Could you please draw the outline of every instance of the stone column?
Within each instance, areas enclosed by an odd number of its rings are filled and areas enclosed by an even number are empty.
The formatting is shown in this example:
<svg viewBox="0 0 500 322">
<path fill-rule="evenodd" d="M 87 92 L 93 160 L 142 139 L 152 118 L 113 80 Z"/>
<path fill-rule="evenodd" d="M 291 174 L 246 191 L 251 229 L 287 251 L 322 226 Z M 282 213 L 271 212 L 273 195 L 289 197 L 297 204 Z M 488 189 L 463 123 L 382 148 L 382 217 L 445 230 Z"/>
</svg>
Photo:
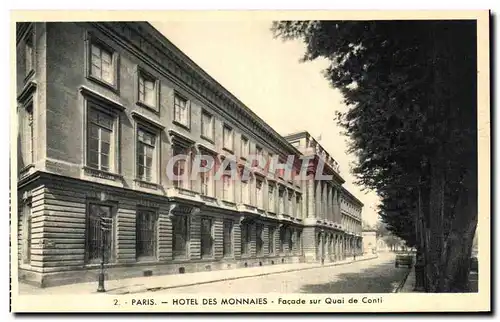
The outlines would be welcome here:
<svg viewBox="0 0 500 322">
<path fill-rule="evenodd" d="M 323 218 L 324 220 L 328 220 L 329 216 L 329 206 L 328 195 L 328 191 L 329 187 L 327 182 L 323 182 L 323 209 L 324 207 Z"/>
<path fill-rule="evenodd" d="M 328 203 L 328 211 L 327 220 L 330 222 L 334 221 L 333 220 L 333 203 L 332 188 L 329 184 L 328 186 L 328 193 L 327 197 Z"/>
<path fill-rule="evenodd" d="M 316 212 L 316 200 L 315 187 L 315 183 L 313 178 L 309 178 L 307 182 L 307 205 L 308 205 L 307 209 L 308 209 L 307 213 L 307 217 L 312 218 L 317 217 Z"/>
<path fill-rule="evenodd" d="M 322 195 L 321 186 L 321 181 L 316 181 L 315 201 L 316 205 L 316 218 L 321 219 L 322 217 L 322 210 L 321 199 Z"/>
</svg>

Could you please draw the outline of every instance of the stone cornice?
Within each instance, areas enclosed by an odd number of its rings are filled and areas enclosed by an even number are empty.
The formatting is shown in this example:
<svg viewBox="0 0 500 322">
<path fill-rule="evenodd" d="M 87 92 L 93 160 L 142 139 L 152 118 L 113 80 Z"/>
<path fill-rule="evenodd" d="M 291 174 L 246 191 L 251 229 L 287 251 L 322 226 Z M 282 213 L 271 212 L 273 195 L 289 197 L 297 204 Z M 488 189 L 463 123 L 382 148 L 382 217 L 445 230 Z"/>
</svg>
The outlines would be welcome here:
<svg viewBox="0 0 500 322">
<path fill-rule="evenodd" d="M 359 206 L 362 207 L 365 205 L 357 198 L 344 187 L 342 187 L 342 194 L 344 194 L 346 198 L 347 199 L 353 202 Z"/>
<path fill-rule="evenodd" d="M 271 139 L 273 146 L 278 146 L 281 153 L 299 155 L 301 153 L 259 117 L 197 65 L 150 24 L 146 22 L 100 22 L 91 24 L 95 27 L 144 61 L 153 68 L 180 86 L 187 88 L 189 92 L 211 103 L 211 107 L 237 124 L 243 129 L 255 134 L 264 143 Z"/>
</svg>

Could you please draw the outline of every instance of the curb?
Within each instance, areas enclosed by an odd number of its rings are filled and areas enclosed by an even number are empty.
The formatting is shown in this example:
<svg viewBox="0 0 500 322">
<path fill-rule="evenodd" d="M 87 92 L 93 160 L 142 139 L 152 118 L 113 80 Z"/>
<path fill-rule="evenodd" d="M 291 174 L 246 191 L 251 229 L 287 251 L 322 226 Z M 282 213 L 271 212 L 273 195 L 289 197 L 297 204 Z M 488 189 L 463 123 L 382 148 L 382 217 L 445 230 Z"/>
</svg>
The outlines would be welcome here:
<svg viewBox="0 0 500 322">
<path fill-rule="evenodd" d="M 409 271 L 407 272 L 398 286 L 393 292 L 394 293 L 399 293 L 400 291 L 404 286 L 405 285 L 408 278 L 408 277 L 414 268 L 413 267 L 407 270 Z"/>
<path fill-rule="evenodd" d="M 108 293 L 110 294 L 119 295 L 134 294 L 146 292 L 154 292 L 163 290 L 170 289 L 200 285 L 221 282 L 234 280 L 254 277 L 258 277 L 276 274 L 279 274 L 297 271 L 301 271 L 319 268 L 326 267 L 340 266 L 348 264 L 352 264 L 354 261 L 342 263 L 331 263 L 326 265 L 322 265 L 311 267 L 291 269 L 281 271 L 264 273 L 248 275 L 239 276 L 235 277 L 221 278 L 213 280 L 203 281 L 199 282 L 182 284 L 182 285 L 165 286 L 145 287 L 144 289 L 114 293 Z M 363 259 L 355 261 L 356 262 L 360 262 L 375 259 L 379 256 Z"/>
</svg>

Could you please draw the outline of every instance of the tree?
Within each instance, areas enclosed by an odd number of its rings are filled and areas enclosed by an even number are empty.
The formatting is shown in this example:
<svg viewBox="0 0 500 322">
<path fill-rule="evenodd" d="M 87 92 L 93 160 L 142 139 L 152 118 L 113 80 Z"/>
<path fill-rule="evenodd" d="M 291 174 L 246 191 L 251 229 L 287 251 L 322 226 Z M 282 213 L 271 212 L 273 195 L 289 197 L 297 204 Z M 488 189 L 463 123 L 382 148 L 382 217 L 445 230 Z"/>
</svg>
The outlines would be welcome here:
<svg viewBox="0 0 500 322">
<path fill-rule="evenodd" d="M 380 222 L 377 222 L 375 229 L 377 234 L 377 238 L 381 238 L 387 236 L 389 233 L 386 226 L 383 222 L 379 221 Z"/>
<path fill-rule="evenodd" d="M 363 230 L 369 230 L 373 229 L 373 226 L 370 224 L 365 220 L 362 221 L 362 226 Z"/>
<path fill-rule="evenodd" d="M 276 37 L 284 39 L 302 39 L 307 47 L 302 62 L 324 57 L 332 62 L 323 74 L 333 87 L 340 90 L 349 109 L 344 113 L 338 113 L 337 120 L 351 140 L 350 151 L 358 157 L 354 169 L 357 183 L 378 193 L 382 200 L 380 215 L 389 230 L 406 241 L 408 245 L 415 245 L 424 258 L 425 289 L 429 292 L 465 291 L 467 287 L 468 266 L 472 242 L 477 223 L 477 179 L 476 26 L 474 21 L 282 21 L 273 23 L 272 29 Z"/>
</svg>

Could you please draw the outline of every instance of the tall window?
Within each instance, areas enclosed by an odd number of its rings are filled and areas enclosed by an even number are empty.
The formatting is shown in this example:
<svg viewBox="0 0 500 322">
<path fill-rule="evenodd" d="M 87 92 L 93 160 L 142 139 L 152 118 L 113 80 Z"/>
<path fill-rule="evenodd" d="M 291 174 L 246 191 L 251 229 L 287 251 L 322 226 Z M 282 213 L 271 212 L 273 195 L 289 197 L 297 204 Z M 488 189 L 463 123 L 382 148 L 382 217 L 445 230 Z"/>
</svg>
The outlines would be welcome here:
<svg viewBox="0 0 500 322">
<path fill-rule="evenodd" d="M 234 148 L 233 141 L 233 132 L 232 128 L 226 125 L 224 125 L 223 130 L 223 148 L 230 151 L 233 151 L 233 146 Z"/>
<path fill-rule="evenodd" d="M 214 197 L 214 182 L 213 177 L 210 172 L 200 172 L 201 193 L 203 195 L 211 197 Z M 202 162 L 204 161 L 206 160 L 202 160 Z"/>
<path fill-rule="evenodd" d="M 263 168 L 264 164 L 262 164 L 263 160 L 262 161 L 263 157 L 263 151 L 261 147 L 257 146 L 256 147 L 256 156 L 260 157 L 259 158 L 258 162 L 259 162 L 258 166 L 259 168 Z"/>
<path fill-rule="evenodd" d="M 188 128 L 190 128 L 190 105 L 188 100 L 184 98 L 177 94 L 175 94 L 174 97 L 174 121 L 175 121 L 184 126 Z"/>
<path fill-rule="evenodd" d="M 113 234 L 112 230 L 101 230 L 101 217 L 108 218 L 113 220 L 112 213 L 112 209 L 110 206 L 92 203 L 90 203 L 88 208 L 87 217 L 86 240 L 85 258 L 87 263 L 100 263 L 102 255 L 101 248 L 101 243 L 104 243 L 104 259 L 107 264 L 111 261 L 110 257 L 112 249 L 112 238 Z"/>
<path fill-rule="evenodd" d="M 229 201 L 234 201 L 234 185 L 232 181 L 231 176 L 227 175 L 224 175 L 223 178 L 223 199 Z"/>
<path fill-rule="evenodd" d="M 156 135 L 152 133 L 141 128 L 138 128 L 137 133 L 137 175 L 139 179 L 147 181 L 151 181 L 155 179 L 156 166 L 155 157 Z"/>
<path fill-rule="evenodd" d="M 262 208 L 263 208 L 263 183 L 261 180 L 257 180 L 256 183 L 256 195 L 257 207 Z"/>
<path fill-rule="evenodd" d="M 268 248 L 269 254 L 274 254 L 275 252 L 275 232 L 276 230 L 274 226 L 268 226 Z"/>
<path fill-rule="evenodd" d="M 112 161 L 114 145 L 113 127 L 114 123 L 114 117 L 97 109 L 90 107 L 88 115 L 88 133 L 87 156 L 87 166 L 104 171 L 113 171 Z"/>
<path fill-rule="evenodd" d="M 156 226 L 157 220 L 157 216 L 155 212 L 150 210 L 142 209 L 137 210 L 136 225 L 136 256 L 138 260 L 145 259 L 156 259 L 157 231 Z"/>
<path fill-rule="evenodd" d="M 214 140 L 214 120 L 213 116 L 209 113 L 203 110 L 202 115 L 202 126 L 201 124 L 202 130 L 202 137 L 203 137 L 212 141 Z"/>
<path fill-rule="evenodd" d="M 288 203 L 287 205 L 288 215 L 292 216 L 294 215 L 293 198 L 292 191 L 288 191 Z"/>
<path fill-rule="evenodd" d="M 223 256 L 226 257 L 232 256 L 233 252 L 232 248 L 233 244 L 233 221 L 229 220 L 224 220 L 223 223 Z"/>
<path fill-rule="evenodd" d="M 274 158 L 273 154 L 269 153 L 268 156 L 268 169 L 269 173 L 274 174 L 274 165 L 273 158 Z"/>
<path fill-rule="evenodd" d="M 91 60 L 90 58 L 91 67 L 90 72 L 92 76 L 109 84 L 114 84 L 114 80 L 115 76 L 114 74 L 113 59 L 113 53 L 108 49 L 96 43 L 91 43 Z"/>
<path fill-rule="evenodd" d="M 31 204 L 27 203 L 23 205 L 22 210 L 22 251 L 21 256 L 23 264 L 28 264 L 31 262 L 32 232 L 32 223 Z"/>
<path fill-rule="evenodd" d="M 138 90 L 138 98 L 139 102 L 144 104 L 157 110 L 158 102 L 158 84 L 156 79 L 149 75 L 144 72 L 140 71 L 139 73 Z"/>
<path fill-rule="evenodd" d="M 185 148 L 175 145 L 174 144 L 173 151 L 173 156 L 184 156 L 178 159 L 177 159 L 173 166 L 173 174 L 178 177 L 173 179 L 173 185 L 178 188 L 189 189 L 190 185 L 189 174 L 189 162 L 188 164 L 189 159 L 188 154 Z"/>
<path fill-rule="evenodd" d="M 188 229 L 189 225 L 188 217 L 183 215 L 177 215 L 172 217 L 172 234 L 173 238 L 172 242 L 173 256 L 175 258 L 187 258 L 188 233 Z"/>
<path fill-rule="evenodd" d="M 280 189 L 279 192 L 279 214 L 284 214 L 285 212 L 285 193 L 284 189 Z"/>
<path fill-rule="evenodd" d="M 212 257 L 213 255 L 213 234 L 212 219 L 210 218 L 202 218 L 201 221 L 201 256 L 204 257 Z"/>
<path fill-rule="evenodd" d="M 250 253 L 251 233 L 251 225 L 247 223 L 242 223 L 240 227 L 241 227 L 241 254 L 244 255 L 249 255 Z"/>
<path fill-rule="evenodd" d="M 302 234 L 300 230 L 297 230 L 297 248 L 299 253 L 301 254 L 302 252 Z"/>
<path fill-rule="evenodd" d="M 302 196 L 298 195 L 296 197 L 296 217 L 300 219 L 302 218 L 302 206 L 301 197 Z"/>
<path fill-rule="evenodd" d="M 249 146 L 249 142 L 247 138 L 243 136 L 241 138 L 241 157 L 246 158 L 248 157 L 250 153 Z"/>
<path fill-rule="evenodd" d="M 293 251 L 294 247 L 294 230 L 292 228 L 288 228 L 290 229 L 287 229 L 287 236 L 288 248 L 288 252 L 291 253 Z"/>
<path fill-rule="evenodd" d="M 257 255 L 261 256 L 263 251 L 263 225 L 261 224 L 257 224 L 256 227 L 256 251 Z"/>
<path fill-rule="evenodd" d="M 33 105 L 31 104 L 28 106 L 20 110 L 20 118 L 19 135 L 21 143 L 20 149 L 21 153 L 23 167 L 33 163 L 33 139 L 34 135 L 33 124 Z"/>
<path fill-rule="evenodd" d="M 34 45 L 33 38 L 34 40 L 33 30 L 30 30 L 26 38 L 25 43 L 25 75 L 27 76 L 33 71 L 34 67 Z"/>
<path fill-rule="evenodd" d="M 275 200 L 274 196 L 275 194 L 275 190 L 273 185 L 269 185 L 268 188 L 268 211 L 273 212 L 275 212 Z"/>
<path fill-rule="evenodd" d="M 284 247 L 286 239 L 286 231 L 285 227 L 281 227 L 279 231 L 279 241 L 280 241 L 279 245 L 279 249 L 280 253 L 283 253 L 284 251 Z"/>
<path fill-rule="evenodd" d="M 250 204 L 251 203 L 250 198 L 250 183 L 247 179 L 246 181 L 241 181 L 241 187 L 242 203 L 246 204 Z"/>
</svg>

